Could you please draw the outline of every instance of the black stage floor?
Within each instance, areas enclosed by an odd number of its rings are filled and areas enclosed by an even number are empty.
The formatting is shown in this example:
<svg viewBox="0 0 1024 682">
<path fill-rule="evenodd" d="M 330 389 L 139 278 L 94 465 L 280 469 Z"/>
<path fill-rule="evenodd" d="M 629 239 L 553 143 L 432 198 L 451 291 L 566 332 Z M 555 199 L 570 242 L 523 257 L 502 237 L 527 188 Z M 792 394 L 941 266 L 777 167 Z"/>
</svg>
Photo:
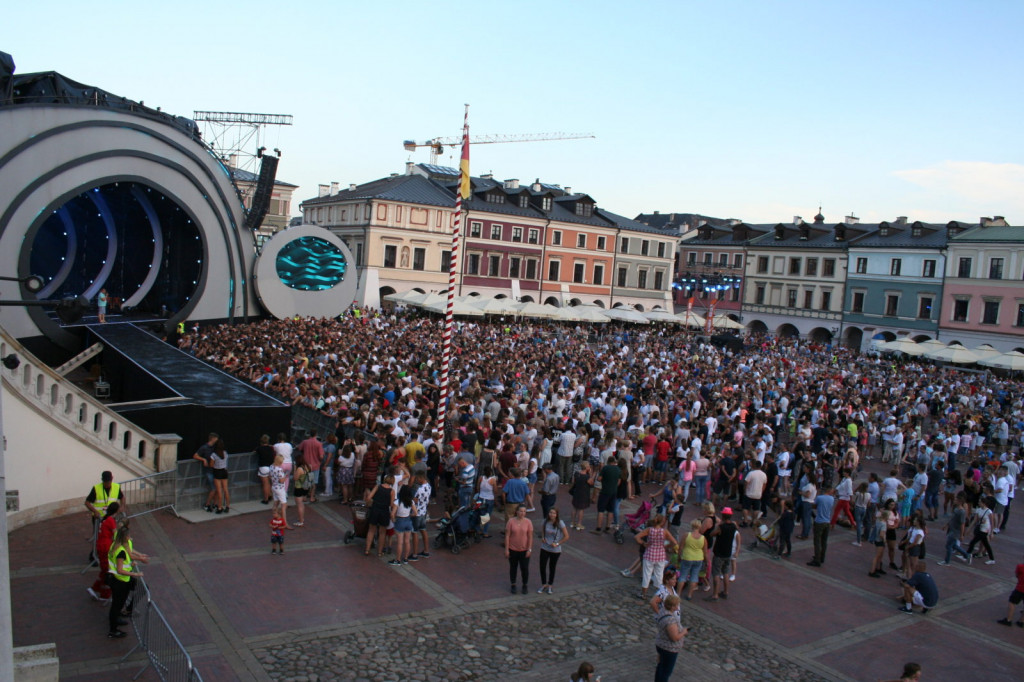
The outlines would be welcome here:
<svg viewBox="0 0 1024 682">
<path fill-rule="evenodd" d="M 88 325 L 89 331 L 107 347 L 118 352 L 136 364 L 145 372 L 159 380 L 172 393 L 204 406 L 215 407 L 281 407 L 285 404 L 259 391 L 234 377 L 204 363 L 166 343 L 131 323 L 109 323 Z"/>
</svg>

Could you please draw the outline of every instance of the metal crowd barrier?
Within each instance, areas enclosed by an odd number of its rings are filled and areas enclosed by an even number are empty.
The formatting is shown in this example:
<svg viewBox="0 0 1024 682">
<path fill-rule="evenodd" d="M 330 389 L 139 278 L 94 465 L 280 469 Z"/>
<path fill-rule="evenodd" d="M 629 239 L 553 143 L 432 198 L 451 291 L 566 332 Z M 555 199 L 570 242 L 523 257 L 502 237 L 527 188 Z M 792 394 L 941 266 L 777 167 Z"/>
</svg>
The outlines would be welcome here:
<svg viewBox="0 0 1024 682">
<path fill-rule="evenodd" d="M 127 514 L 129 518 L 168 508 L 175 512 L 177 471 L 173 470 L 162 472 L 126 481 L 120 484 L 124 497 Z"/>
<path fill-rule="evenodd" d="M 173 631 L 159 607 L 153 600 L 145 580 L 139 579 L 131 598 L 132 626 L 137 638 L 137 643 L 121 660 L 123 661 L 137 651 L 142 650 L 148 659 L 146 665 L 131 678 L 136 681 L 151 666 L 162 682 L 202 682 L 202 677 L 193 664 L 191 657 Z"/>
</svg>

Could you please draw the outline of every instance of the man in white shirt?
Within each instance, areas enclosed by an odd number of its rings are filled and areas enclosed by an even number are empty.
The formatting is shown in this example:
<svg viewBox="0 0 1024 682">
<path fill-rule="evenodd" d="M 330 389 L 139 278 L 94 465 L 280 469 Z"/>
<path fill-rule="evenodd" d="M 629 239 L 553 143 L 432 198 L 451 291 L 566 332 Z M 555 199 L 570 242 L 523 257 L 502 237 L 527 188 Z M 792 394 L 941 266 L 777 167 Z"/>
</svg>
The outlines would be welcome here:
<svg viewBox="0 0 1024 682">
<path fill-rule="evenodd" d="M 743 515 L 743 525 L 756 524 L 764 511 L 763 497 L 764 489 L 767 483 L 767 476 L 763 470 L 761 462 L 754 459 L 751 463 L 751 470 L 746 474 L 745 483 L 745 496 L 742 503 Z"/>
<path fill-rule="evenodd" d="M 1002 465 L 997 469 L 996 476 L 993 482 L 993 490 L 996 503 L 994 508 L 993 533 L 999 533 L 1009 505 L 1009 495 L 1014 483 L 1010 477 L 1006 466 Z"/>
</svg>

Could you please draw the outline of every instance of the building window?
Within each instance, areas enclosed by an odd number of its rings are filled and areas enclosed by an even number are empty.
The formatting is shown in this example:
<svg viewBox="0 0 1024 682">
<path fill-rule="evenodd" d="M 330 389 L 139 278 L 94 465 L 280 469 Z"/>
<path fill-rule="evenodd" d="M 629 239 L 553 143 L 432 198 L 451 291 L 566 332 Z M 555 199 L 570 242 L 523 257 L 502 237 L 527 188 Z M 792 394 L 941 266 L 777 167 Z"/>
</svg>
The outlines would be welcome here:
<svg viewBox="0 0 1024 682">
<path fill-rule="evenodd" d="M 645 256 L 649 256 L 649 248 L 650 244 L 649 240 L 641 240 L 641 255 Z"/>
<path fill-rule="evenodd" d="M 577 234 L 577 240 L 576 247 L 582 249 L 586 249 L 586 244 L 587 238 L 586 234 Z"/>
<path fill-rule="evenodd" d="M 890 276 L 897 276 L 901 274 L 902 262 L 902 258 L 892 258 L 890 264 Z"/>
<path fill-rule="evenodd" d="M 629 253 L 629 238 L 625 237 L 620 238 L 620 253 Z"/>
<path fill-rule="evenodd" d="M 864 304 L 865 296 L 864 292 L 854 292 L 852 299 L 852 312 L 858 313 L 862 313 L 864 310 Z"/>
<path fill-rule="evenodd" d="M 967 257 L 965 258 L 960 258 L 958 264 L 958 271 L 957 278 L 970 278 L 972 269 L 972 258 Z"/>
<path fill-rule="evenodd" d="M 617 286 L 621 287 L 625 287 L 627 284 L 627 267 L 620 267 L 618 270 Z"/>
<path fill-rule="evenodd" d="M 362 242 L 356 243 L 356 265 L 360 267 L 363 263 L 363 246 Z"/>
<path fill-rule="evenodd" d="M 528 207 L 529 201 L 529 196 L 524 192 L 519 198 L 519 207 L 524 209 Z"/>
<path fill-rule="evenodd" d="M 552 245 L 561 245 L 562 241 L 562 235 L 561 231 L 555 230 L 552 233 Z"/>
<path fill-rule="evenodd" d="M 731 292 L 731 296 L 730 300 L 737 303 L 740 299 L 740 288 L 733 287 Z"/>
<path fill-rule="evenodd" d="M 898 310 L 900 297 L 899 295 L 890 294 L 886 296 L 885 316 L 894 317 L 898 315 Z"/>
<path fill-rule="evenodd" d="M 757 285 L 755 293 L 755 304 L 764 304 L 766 296 L 766 287 L 763 285 Z"/>
<path fill-rule="evenodd" d="M 1024 303 L 1018 303 L 1017 313 L 1015 326 L 1020 327 L 1024 327 Z"/>
<path fill-rule="evenodd" d="M 855 265 L 855 272 L 858 274 L 867 274 L 867 267 L 868 259 L 864 257 L 857 257 Z"/>
<path fill-rule="evenodd" d="M 488 258 L 488 275 L 492 277 L 500 277 L 500 269 L 501 257 L 497 255 L 490 255 Z"/>
<path fill-rule="evenodd" d="M 768 273 L 769 262 L 769 258 L 766 256 L 759 256 L 757 263 L 757 273 Z"/>
<path fill-rule="evenodd" d="M 1000 301 L 985 301 L 983 309 L 982 324 L 994 325 L 998 324 Z"/>
<path fill-rule="evenodd" d="M 421 271 L 425 269 L 425 263 L 426 249 L 417 247 L 418 248 L 414 248 L 413 259 L 413 269 Z"/>
<path fill-rule="evenodd" d="M 542 211 L 550 211 L 552 208 L 552 198 L 549 196 L 545 196 L 542 200 Z"/>
<path fill-rule="evenodd" d="M 451 251 L 446 250 L 441 252 L 441 257 L 440 272 L 450 272 L 451 264 Z"/>
<path fill-rule="evenodd" d="M 528 243 L 535 245 L 539 243 L 539 229 L 528 229 Z"/>
<path fill-rule="evenodd" d="M 482 223 L 477 221 L 470 222 L 470 238 L 480 238 L 482 231 Z"/>
<path fill-rule="evenodd" d="M 813 290 L 805 290 L 804 295 L 804 299 L 803 306 L 805 309 L 809 309 L 813 308 Z"/>
<path fill-rule="evenodd" d="M 560 277 L 560 262 L 553 260 L 549 262 L 549 267 L 548 280 L 558 282 Z"/>
<path fill-rule="evenodd" d="M 494 192 L 486 194 L 486 202 L 494 204 L 505 204 L 505 195 L 497 192 Z"/>
<path fill-rule="evenodd" d="M 637 288 L 641 289 L 647 289 L 647 270 L 640 269 L 638 272 Z"/>
<path fill-rule="evenodd" d="M 384 251 L 384 258 L 383 267 L 388 268 L 392 268 L 396 267 L 397 257 L 397 245 L 386 245 Z"/>
<path fill-rule="evenodd" d="M 687 266 L 692 267 L 696 265 L 696 259 L 697 255 L 696 252 L 687 252 Z"/>
<path fill-rule="evenodd" d="M 818 262 L 818 258 L 807 258 L 806 262 L 805 271 L 805 276 L 809 277 L 813 277 L 817 276 Z"/>
<path fill-rule="evenodd" d="M 799 275 L 801 271 L 801 258 L 790 258 L 789 263 L 789 275 Z"/>
<path fill-rule="evenodd" d="M 600 235 L 597 239 L 597 250 L 602 251 L 606 251 L 606 237 Z"/>
<path fill-rule="evenodd" d="M 593 280 L 593 284 L 598 285 L 603 285 L 604 264 L 594 264 Z"/>
<path fill-rule="evenodd" d="M 481 255 L 474 253 L 468 255 L 466 273 L 472 275 L 477 275 L 480 271 L 480 263 Z"/>
<path fill-rule="evenodd" d="M 922 276 L 928 278 L 934 278 L 936 271 L 936 260 L 928 259 L 923 262 Z"/>
<path fill-rule="evenodd" d="M 512 234 L 511 238 L 513 242 L 517 243 L 522 242 L 523 234 L 523 227 L 512 227 Z"/>
<path fill-rule="evenodd" d="M 659 270 L 655 272 L 654 279 L 654 290 L 662 290 L 664 283 L 664 272 Z"/>
<path fill-rule="evenodd" d="M 931 319 L 933 299 L 930 297 L 921 297 L 919 300 L 919 305 L 917 317 L 920 319 Z"/>
<path fill-rule="evenodd" d="M 723 268 L 728 267 L 728 253 L 719 254 L 719 261 L 718 265 Z"/>
<path fill-rule="evenodd" d="M 708 267 L 712 266 L 713 262 L 713 254 L 709 252 L 703 253 L 703 265 Z"/>
<path fill-rule="evenodd" d="M 828 258 L 823 260 L 822 275 L 824 277 L 834 277 L 835 275 L 836 260 L 833 258 Z"/>
<path fill-rule="evenodd" d="M 525 274 L 525 279 L 529 280 L 533 280 L 537 278 L 537 260 L 533 259 L 529 259 L 526 261 Z"/>
<path fill-rule="evenodd" d="M 509 278 L 516 279 L 520 278 L 521 259 L 518 257 L 510 257 L 509 264 Z"/>
<path fill-rule="evenodd" d="M 577 202 L 575 208 L 575 214 L 578 216 L 588 217 L 592 215 L 593 206 L 589 203 L 585 202 Z"/>
<path fill-rule="evenodd" d="M 958 322 L 967 322 L 969 313 L 969 300 L 965 299 L 957 299 L 954 301 L 953 312 L 953 321 Z"/>
<path fill-rule="evenodd" d="M 490 231 L 490 238 L 493 240 L 501 240 L 502 236 L 502 224 L 492 224 Z"/>
<path fill-rule="evenodd" d="M 826 311 L 830 310 L 831 302 L 831 292 L 827 291 L 823 291 L 821 297 L 821 309 Z"/>
<path fill-rule="evenodd" d="M 787 292 L 787 307 L 792 309 L 797 307 L 797 291 L 794 289 L 788 289 Z"/>
<path fill-rule="evenodd" d="M 585 282 L 585 263 L 574 263 L 573 280 L 574 283 L 581 284 Z"/>
<path fill-rule="evenodd" d="M 998 280 L 1003 278 L 1003 271 L 1004 259 L 1000 257 L 1001 258 L 994 258 L 990 259 L 989 270 L 989 279 L 993 279 Z"/>
<path fill-rule="evenodd" d="M 735 254 L 733 263 L 733 267 L 738 269 L 742 267 L 743 259 L 742 254 Z"/>
<path fill-rule="evenodd" d="M 662 242 L 658 242 L 658 258 L 666 258 L 666 243 Z"/>
</svg>

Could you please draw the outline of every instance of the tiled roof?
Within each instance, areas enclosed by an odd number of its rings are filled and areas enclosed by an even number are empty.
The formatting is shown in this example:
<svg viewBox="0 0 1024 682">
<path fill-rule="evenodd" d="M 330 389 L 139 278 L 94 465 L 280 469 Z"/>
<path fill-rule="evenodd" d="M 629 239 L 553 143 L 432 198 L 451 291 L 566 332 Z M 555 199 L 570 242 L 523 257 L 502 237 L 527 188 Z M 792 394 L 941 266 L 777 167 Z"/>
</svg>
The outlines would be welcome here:
<svg viewBox="0 0 1024 682">
<path fill-rule="evenodd" d="M 717 226 L 726 225 L 729 220 L 690 213 L 665 213 L 660 212 L 656 213 L 646 214 L 641 213 L 634 219 L 649 226 L 661 229 L 674 229 L 684 225 L 697 226 L 702 220 L 712 225 Z"/>
<path fill-rule="evenodd" d="M 258 182 L 259 176 L 256 174 L 240 169 L 229 167 L 232 179 L 236 181 L 253 183 L 254 184 Z M 289 187 L 298 187 L 298 186 L 275 178 L 275 185 L 279 185 Z"/>
<path fill-rule="evenodd" d="M 845 224 L 831 225 L 823 223 L 804 223 L 800 225 L 781 223 L 752 226 L 759 228 L 767 228 L 765 234 L 748 242 L 750 246 L 760 248 L 830 249 L 843 250 L 868 234 L 877 227 L 860 224 Z M 845 228 L 846 234 L 844 240 L 836 240 L 835 227 Z M 780 224 L 784 230 L 783 239 L 775 239 L 775 229 Z M 806 239 L 802 238 L 804 228 L 809 232 Z"/>
<path fill-rule="evenodd" d="M 694 236 L 684 240 L 684 244 L 688 246 L 728 246 L 741 247 L 763 235 L 770 227 L 765 225 L 757 225 L 741 224 L 751 235 L 745 240 L 733 240 L 733 234 L 734 226 L 730 225 L 720 226 L 711 225 L 711 237 L 707 239 L 700 238 L 700 227 L 694 232 Z"/>
<path fill-rule="evenodd" d="M 946 246 L 948 233 L 945 224 L 905 223 L 888 223 L 884 222 L 872 227 L 872 231 L 863 239 L 858 240 L 855 244 L 856 248 L 881 248 L 885 249 L 904 248 L 942 248 Z M 913 231 L 918 225 L 921 229 L 921 236 L 914 236 Z M 882 234 L 886 229 L 889 234 Z"/>
<path fill-rule="evenodd" d="M 376 180 L 359 185 L 354 189 L 341 190 L 335 195 L 314 198 L 303 201 L 302 205 L 314 205 L 344 201 L 378 199 L 439 206 L 454 206 L 454 194 L 435 183 L 420 175 L 403 175 Z"/>
<path fill-rule="evenodd" d="M 961 233 L 951 238 L 950 243 L 971 242 L 1024 242 L 1024 226 L 998 225 L 994 226 L 978 226 Z"/>
<path fill-rule="evenodd" d="M 678 238 L 678 234 L 674 231 L 670 230 L 659 229 L 643 223 L 639 221 L 622 216 L 600 208 L 594 210 L 621 229 L 652 234 L 656 234 L 660 236 L 674 239 Z"/>
</svg>

